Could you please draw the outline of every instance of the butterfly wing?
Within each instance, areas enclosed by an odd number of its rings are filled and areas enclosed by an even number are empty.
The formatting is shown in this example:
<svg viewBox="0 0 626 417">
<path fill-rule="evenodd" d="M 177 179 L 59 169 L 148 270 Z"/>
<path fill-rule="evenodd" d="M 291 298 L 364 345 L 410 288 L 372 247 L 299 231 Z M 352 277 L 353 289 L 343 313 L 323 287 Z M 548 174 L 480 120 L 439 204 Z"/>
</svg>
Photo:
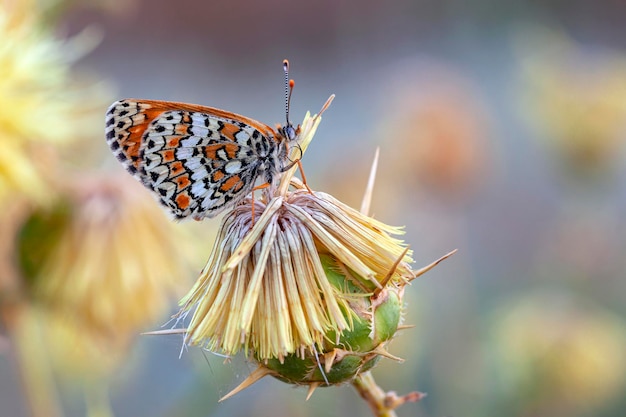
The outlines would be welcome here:
<svg viewBox="0 0 626 417">
<path fill-rule="evenodd" d="M 205 217 L 212 217 L 241 200 L 251 191 L 260 172 L 266 168 L 265 162 L 276 149 L 276 133 L 268 126 L 248 118 L 214 108 L 173 102 L 128 99 L 114 103 L 107 113 L 106 139 L 112 151 L 129 172 L 155 193 L 161 202 L 178 218 L 192 217 L 199 220 Z"/>
</svg>

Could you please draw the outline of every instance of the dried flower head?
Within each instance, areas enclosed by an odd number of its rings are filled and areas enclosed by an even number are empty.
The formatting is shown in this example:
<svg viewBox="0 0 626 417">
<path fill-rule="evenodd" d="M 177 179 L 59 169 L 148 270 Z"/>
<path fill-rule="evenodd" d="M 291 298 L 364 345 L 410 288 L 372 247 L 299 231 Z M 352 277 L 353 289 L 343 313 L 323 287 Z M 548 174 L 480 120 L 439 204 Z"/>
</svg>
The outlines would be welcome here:
<svg viewBox="0 0 626 417">
<path fill-rule="evenodd" d="M 241 350 L 261 363 L 259 370 L 229 396 L 265 375 L 272 375 L 288 382 L 312 386 L 340 383 L 351 379 L 375 365 L 381 355 L 391 357 L 383 347 L 395 334 L 400 323 L 403 288 L 410 281 L 433 266 L 417 272 L 412 270 L 410 251 L 397 236 L 402 234 L 402 228 L 387 225 L 347 206 L 326 193 L 312 191 L 300 181 L 292 178 L 295 167 L 284 175 L 277 187 L 271 187 L 258 199 L 248 198 L 224 217 L 213 252 L 195 285 L 182 301 L 181 318 L 194 311 L 186 332 L 186 343 L 232 355 Z M 312 137 L 320 118 L 307 116 L 303 124 L 304 139 L 300 146 L 302 152 Z"/>
<path fill-rule="evenodd" d="M 239 206 L 225 217 L 218 235 L 220 245 L 216 246 L 194 289 L 185 299 L 185 310 L 197 304 L 197 309 L 188 328 L 188 341 L 193 344 L 205 344 L 209 349 L 234 354 L 241 348 L 251 348 L 260 359 L 279 358 L 303 348 L 309 349 L 322 348 L 327 332 L 332 329 L 340 333 L 350 328 L 350 317 L 343 314 L 349 309 L 348 298 L 329 283 L 320 255 L 330 255 L 336 260 L 337 266 L 355 277 L 354 283 L 367 293 L 382 287 L 383 281 L 405 249 L 398 240 L 390 236 L 402 231 L 363 215 L 324 193 L 316 192 L 312 194 L 303 187 L 282 196 L 276 196 L 267 202 L 255 201 L 256 213 L 262 213 L 253 224 L 250 201 Z M 412 275 L 407 263 L 411 259 L 406 255 L 390 277 L 393 282 L 410 280 Z"/>
</svg>

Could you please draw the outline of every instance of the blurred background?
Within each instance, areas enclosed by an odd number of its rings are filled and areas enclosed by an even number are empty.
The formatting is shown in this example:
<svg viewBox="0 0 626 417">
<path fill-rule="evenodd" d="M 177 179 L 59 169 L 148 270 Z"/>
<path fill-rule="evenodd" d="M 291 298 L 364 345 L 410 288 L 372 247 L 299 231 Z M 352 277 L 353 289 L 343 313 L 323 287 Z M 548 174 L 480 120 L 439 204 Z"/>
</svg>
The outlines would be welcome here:
<svg viewBox="0 0 626 417">
<path fill-rule="evenodd" d="M 217 402 L 255 368 L 240 357 L 225 365 L 223 358 L 195 349 L 185 350 L 180 336 L 138 336 L 140 332 L 157 329 L 175 312 L 177 299 L 189 288 L 210 253 L 218 221 L 173 224 L 110 154 L 104 139 L 104 114 L 111 101 L 128 97 L 181 101 L 223 108 L 272 125 L 284 122 L 282 59 L 289 58 L 295 83 L 290 118 L 300 121 L 307 110 L 317 112 L 330 94 L 337 94 L 303 160 L 309 185 L 358 208 L 376 147 L 381 152 L 372 210 L 376 219 L 404 226 L 418 269 L 457 247 L 460 252 L 412 284 L 406 297 L 405 323 L 415 325 L 391 343 L 390 352 L 406 359 L 404 364 L 383 360 L 373 373 L 384 390 L 428 392 L 424 401 L 399 408 L 399 416 L 622 416 L 626 403 L 626 151 L 626 2 L 450 0 L 334 1 L 297 2 L 232 0 L 227 2 L 3 0 L 0 21 L 0 198 L 5 209 L 0 218 L 0 416 L 139 416 L 356 416 L 370 413 L 350 386 L 318 391 L 305 403 L 306 392 L 267 378 L 230 400 Z"/>
</svg>

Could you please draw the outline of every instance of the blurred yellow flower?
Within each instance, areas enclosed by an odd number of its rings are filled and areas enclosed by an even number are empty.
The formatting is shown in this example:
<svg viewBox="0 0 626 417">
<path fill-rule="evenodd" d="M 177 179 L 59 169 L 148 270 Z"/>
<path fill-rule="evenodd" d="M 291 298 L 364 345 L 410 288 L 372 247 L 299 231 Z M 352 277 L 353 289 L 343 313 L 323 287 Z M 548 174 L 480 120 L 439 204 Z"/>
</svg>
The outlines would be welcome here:
<svg viewBox="0 0 626 417">
<path fill-rule="evenodd" d="M 103 416 L 110 414 L 102 388 L 106 379 L 124 357 L 134 337 L 148 326 L 163 318 L 171 299 L 179 296 L 178 287 L 187 271 L 182 268 L 183 256 L 171 223 L 137 183 L 130 179 L 91 177 L 70 171 L 60 163 L 67 156 L 75 162 L 88 160 L 87 151 L 76 140 L 86 138 L 85 144 L 102 143 L 94 140 L 103 137 L 103 113 L 107 101 L 104 83 L 85 80 L 71 68 L 72 64 L 94 45 L 96 38 L 88 29 L 70 40 L 56 40 L 49 25 L 52 14 L 69 3 L 60 1 L 0 1 L 0 198 L 4 208 L 0 214 L 0 318 L 12 344 L 24 391 L 25 405 L 33 416 L 59 416 L 61 412 L 53 387 L 57 379 L 51 378 L 49 363 L 54 364 L 58 375 L 88 391 L 88 414 Z"/>
<path fill-rule="evenodd" d="M 70 72 L 70 66 L 89 46 L 90 41 L 88 35 L 66 42 L 54 39 L 37 19 L 37 7 L 25 11 L 18 5 L 2 2 L 0 6 L 0 93 L 0 145 L 2 149 L 0 156 L 0 199 L 15 193 L 23 194 L 33 199 L 39 199 L 48 194 L 46 185 L 57 164 L 51 147 L 67 143 L 78 138 L 95 135 L 96 127 L 101 126 L 100 97 L 104 97 L 99 86 L 78 82 L 76 75 Z"/>
<path fill-rule="evenodd" d="M 35 213 L 23 226 L 20 237 L 20 252 L 23 269 L 28 276 L 35 299 L 55 311 L 79 317 L 83 324 L 112 338 L 136 334 L 159 319 L 168 309 L 170 299 L 177 296 L 181 285 L 185 283 L 184 256 L 179 248 L 173 225 L 157 205 L 131 178 L 84 179 L 67 192 L 65 201 L 43 214 Z M 40 256 L 32 260 L 33 254 Z"/>
<path fill-rule="evenodd" d="M 495 313 L 492 331 L 499 386 L 502 395 L 522 407 L 526 412 L 522 415 L 561 415 L 565 416 L 586 415 L 592 410 L 597 411 L 624 392 L 626 380 L 626 323 L 606 311 L 583 306 L 580 300 L 558 295 L 541 294 L 526 297 L 515 303 L 506 303 Z M 510 411 L 518 414 L 523 410 Z"/>
<path fill-rule="evenodd" d="M 518 44 L 518 54 L 521 64 L 523 79 L 524 112 L 536 127 L 541 137 L 562 161 L 574 172 L 582 173 L 601 172 L 611 166 L 624 142 L 624 130 L 626 126 L 626 53 L 590 47 L 585 49 L 562 33 L 536 28 L 520 33 Z"/>
<path fill-rule="evenodd" d="M 119 364 L 126 356 L 131 343 L 135 340 L 136 334 L 119 332 L 112 337 L 93 327 L 80 316 L 80 312 L 70 315 L 68 311 L 57 311 L 46 308 L 37 308 L 33 309 L 37 316 L 41 335 L 40 342 L 46 346 L 46 355 L 58 375 L 62 377 L 64 382 L 70 382 L 80 386 L 86 382 L 97 385 L 105 381 L 104 377 L 109 376 L 115 370 L 119 369 Z"/>
</svg>

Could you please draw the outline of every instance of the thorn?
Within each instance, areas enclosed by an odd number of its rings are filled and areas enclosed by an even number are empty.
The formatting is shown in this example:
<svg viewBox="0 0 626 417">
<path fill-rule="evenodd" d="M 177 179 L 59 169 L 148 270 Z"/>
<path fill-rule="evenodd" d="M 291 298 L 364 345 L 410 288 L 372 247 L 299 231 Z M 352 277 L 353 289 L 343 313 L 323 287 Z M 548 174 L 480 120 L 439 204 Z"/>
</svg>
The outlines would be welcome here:
<svg viewBox="0 0 626 417">
<path fill-rule="evenodd" d="M 436 266 L 441 262 L 454 254 L 459 250 L 457 249 L 456 249 L 438 259 L 425 267 L 422 268 L 415 272 L 413 278 L 410 279 L 412 280 L 418 277 L 427 272 Z"/>
<path fill-rule="evenodd" d="M 405 361 L 403 358 L 398 357 L 391 354 L 387 351 L 380 345 L 379 344 L 372 352 L 392 360 L 402 363 Z"/>
<path fill-rule="evenodd" d="M 144 332 L 140 333 L 142 335 L 166 335 L 179 334 L 183 334 L 187 333 L 188 329 L 184 329 L 180 328 L 182 329 L 172 329 L 160 330 Z"/>
<path fill-rule="evenodd" d="M 330 373 L 336 357 L 337 357 L 337 349 L 333 349 L 333 350 L 329 352 L 324 355 L 324 369 L 327 374 Z"/>
<path fill-rule="evenodd" d="M 316 114 L 314 119 L 315 119 L 319 118 L 327 109 L 335 98 L 335 94 L 332 94 L 327 100 L 317 115 Z"/>
<path fill-rule="evenodd" d="M 370 174 L 364 195 L 362 203 L 360 210 L 361 214 L 368 215 L 370 209 L 377 169 L 380 148 L 377 147 L 370 171 Z"/>
<path fill-rule="evenodd" d="M 399 264 L 406 255 L 409 250 L 408 245 L 403 252 L 398 258 L 393 265 L 390 270 L 382 281 L 380 282 L 381 286 L 375 289 L 373 293 L 373 298 L 376 298 L 387 284 L 392 277 L 396 270 Z"/>
<path fill-rule="evenodd" d="M 397 325 L 397 330 L 402 330 L 411 329 L 417 327 L 414 325 L 399 325 L 398 327 Z"/>
<path fill-rule="evenodd" d="M 309 385 L 309 388 L 307 393 L 306 400 L 307 401 L 310 399 L 314 392 L 321 384 L 318 382 L 314 382 Z"/>
<path fill-rule="evenodd" d="M 268 375 L 272 375 L 272 371 L 266 368 L 259 367 L 255 370 L 240 384 L 226 395 L 220 398 L 218 402 L 221 402 L 233 396 L 243 390 L 247 388 L 259 380 Z"/>
</svg>

